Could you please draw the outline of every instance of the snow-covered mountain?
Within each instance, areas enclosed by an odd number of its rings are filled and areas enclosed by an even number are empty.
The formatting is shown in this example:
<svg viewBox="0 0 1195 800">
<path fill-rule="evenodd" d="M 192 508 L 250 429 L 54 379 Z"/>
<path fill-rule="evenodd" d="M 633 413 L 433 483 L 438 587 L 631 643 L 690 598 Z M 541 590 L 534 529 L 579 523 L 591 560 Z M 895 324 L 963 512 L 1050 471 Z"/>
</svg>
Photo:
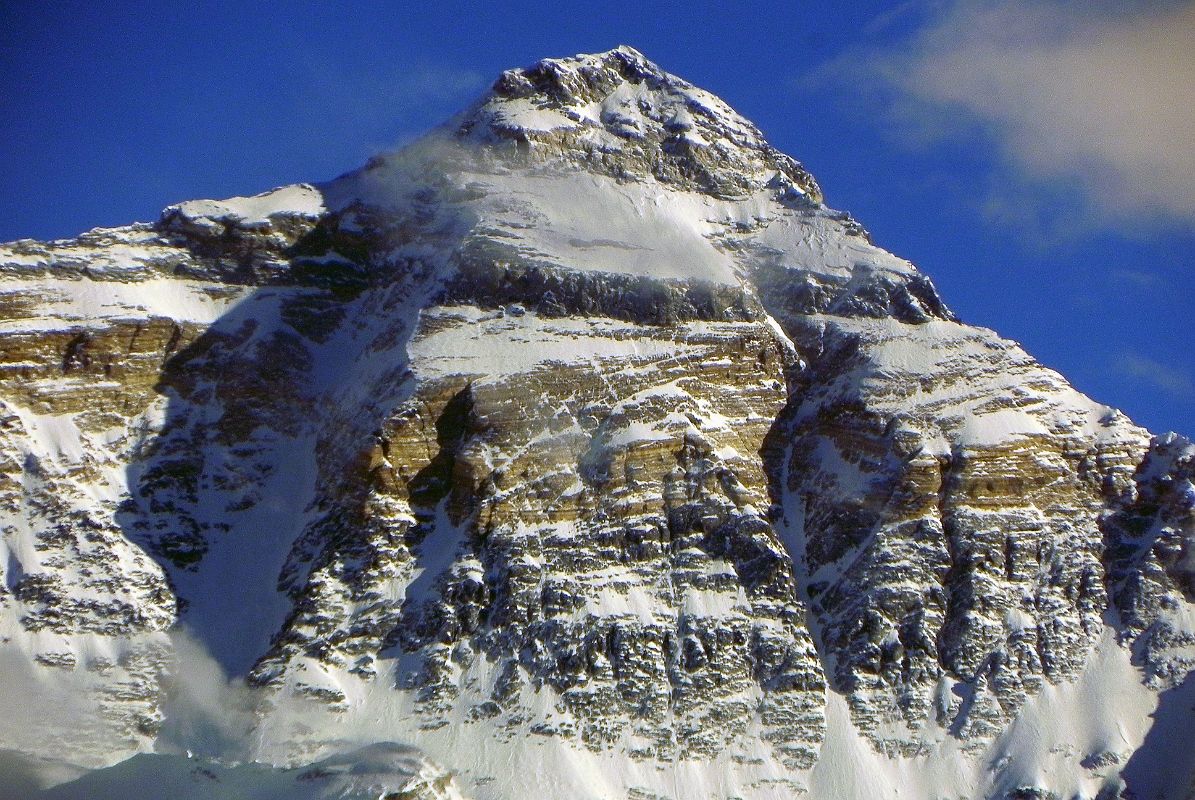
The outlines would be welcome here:
<svg viewBox="0 0 1195 800">
<path fill-rule="evenodd" d="M 1195 445 L 1173 433 L 1155 438 L 1115 410 L 1087 399 L 1009 340 L 958 320 L 915 266 L 875 246 L 857 221 L 827 207 L 812 176 L 724 103 L 624 48 L 507 71 L 474 106 L 414 144 L 328 183 L 284 187 L 255 197 L 179 203 L 153 223 L 90 231 L 77 239 L 0 245 L 0 676 L 0 779 L 15 796 L 73 797 L 602 798 L 1192 798 L 1195 790 Z"/>
</svg>

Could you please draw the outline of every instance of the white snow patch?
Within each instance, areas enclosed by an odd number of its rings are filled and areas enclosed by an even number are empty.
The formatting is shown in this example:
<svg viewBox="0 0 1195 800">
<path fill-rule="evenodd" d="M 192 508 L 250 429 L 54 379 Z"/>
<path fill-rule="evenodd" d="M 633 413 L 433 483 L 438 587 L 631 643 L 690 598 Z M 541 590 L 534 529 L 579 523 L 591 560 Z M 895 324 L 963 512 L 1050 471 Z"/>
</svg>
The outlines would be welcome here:
<svg viewBox="0 0 1195 800">
<path fill-rule="evenodd" d="M 167 318 L 180 322 L 211 324 L 252 291 L 249 287 L 220 287 L 219 293 L 210 292 L 211 284 L 183 279 L 160 278 L 131 282 L 109 280 L 40 278 L 34 281 L 6 281 L 0 284 L 0 294 L 36 298 L 37 304 L 29 315 L 0 320 L 0 333 L 53 330 L 97 323 L 103 320 L 155 317 Z"/>
<path fill-rule="evenodd" d="M 251 197 L 235 197 L 222 200 L 197 200 L 184 202 L 167 208 L 165 213 L 176 211 L 189 218 L 197 220 L 234 220 L 246 226 L 267 224 L 272 216 L 287 215 L 310 217 L 317 217 L 326 211 L 322 193 L 312 185 L 303 183 L 277 188 Z"/>
<path fill-rule="evenodd" d="M 417 335 L 408 347 L 412 362 L 422 378 L 466 374 L 501 379 L 551 364 L 592 364 L 605 359 L 637 359 L 652 360 L 699 351 L 699 347 L 684 343 L 684 331 L 662 331 L 610 319 L 596 318 L 546 318 L 530 312 L 500 316 L 482 313 L 474 307 L 454 306 L 426 310 L 423 314 L 425 320 L 437 322 Z"/>
</svg>

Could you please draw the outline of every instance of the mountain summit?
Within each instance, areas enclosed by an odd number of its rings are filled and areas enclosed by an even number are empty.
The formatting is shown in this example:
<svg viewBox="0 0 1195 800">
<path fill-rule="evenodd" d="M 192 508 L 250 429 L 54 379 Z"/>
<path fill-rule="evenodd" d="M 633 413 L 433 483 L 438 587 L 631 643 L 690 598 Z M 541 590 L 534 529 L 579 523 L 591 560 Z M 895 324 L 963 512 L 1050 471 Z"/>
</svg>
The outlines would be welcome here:
<svg viewBox="0 0 1195 800">
<path fill-rule="evenodd" d="M 0 740 L 10 775 L 58 785 L 43 796 L 316 797 L 818 798 L 1188 797 L 1195 772 L 1180 750 L 1190 740 L 1195 631 L 1195 445 L 1172 433 L 1158 438 L 1081 394 L 1010 341 L 959 321 L 916 267 L 874 245 L 858 222 L 825 206 L 816 181 L 723 102 L 623 47 L 508 71 L 470 109 L 413 144 L 332 181 L 168 207 L 155 223 L 89 231 L 76 239 L 0 245 L 0 568 L 0 650 L 8 689 Z"/>
<path fill-rule="evenodd" d="M 670 186 L 728 198 L 742 198 L 772 181 L 820 203 L 821 193 L 814 179 L 797 162 L 768 145 L 756 127 L 718 98 L 662 70 L 633 49 L 624 46 L 604 54 L 563 59 L 546 59 L 529 68 L 505 71 L 490 93 L 458 123 L 458 133 L 473 141 L 487 143 L 512 142 L 526 150 L 551 148 L 567 159 L 580 161 L 589 169 L 618 177 L 649 175 Z"/>
</svg>

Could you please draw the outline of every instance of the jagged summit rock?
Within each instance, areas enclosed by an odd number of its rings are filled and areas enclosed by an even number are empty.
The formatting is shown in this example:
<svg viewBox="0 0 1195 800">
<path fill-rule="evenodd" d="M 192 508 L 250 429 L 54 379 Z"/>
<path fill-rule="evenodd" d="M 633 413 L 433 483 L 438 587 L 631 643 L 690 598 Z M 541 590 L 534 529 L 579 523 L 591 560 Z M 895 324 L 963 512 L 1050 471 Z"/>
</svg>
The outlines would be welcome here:
<svg viewBox="0 0 1195 800">
<path fill-rule="evenodd" d="M 174 204 L 154 223 L 91 231 L 75 239 L 0 245 L 0 566 L 0 643 L 14 689 L 70 715 L 27 714 L 0 729 L 0 748 L 96 768 L 149 749 L 309 767 L 311 792 L 368 755 L 366 789 L 416 796 L 710 798 L 937 796 L 1184 796 L 1190 767 L 1154 768 L 1167 738 L 1182 734 L 1194 656 L 1195 457 L 1187 439 L 1152 436 L 990 331 L 960 323 L 916 267 L 874 245 L 857 222 L 825 205 L 814 178 L 721 101 L 624 48 L 509 70 L 471 108 L 419 141 L 332 181 L 279 188 L 256 196 Z M 197 710 L 196 663 L 208 660 L 248 683 L 222 707 Z"/>
<path fill-rule="evenodd" d="M 633 48 L 623 46 L 605 53 L 562 59 L 545 59 L 528 68 L 507 70 L 493 86 L 492 92 L 458 121 L 458 133 L 482 142 L 507 141 L 526 151 L 540 149 L 583 161 L 591 168 L 631 180 L 648 174 L 671 186 L 701 191 L 719 197 L 743 197 L 770 183 L 812 203 L 821 202 L 821 192 L 812 176 L 797 162 L 768 145 L 757 128 L 715 96 L 663 71 Z"/>
</svg>

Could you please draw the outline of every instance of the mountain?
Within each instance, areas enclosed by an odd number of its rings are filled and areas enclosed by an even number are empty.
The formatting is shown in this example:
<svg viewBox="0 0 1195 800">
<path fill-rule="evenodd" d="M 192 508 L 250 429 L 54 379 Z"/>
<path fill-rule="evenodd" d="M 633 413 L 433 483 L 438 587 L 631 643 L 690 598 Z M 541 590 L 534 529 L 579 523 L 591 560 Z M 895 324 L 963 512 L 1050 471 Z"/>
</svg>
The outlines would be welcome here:
<svg viewBox="0 0 1195 800">
<path fill-rule="evenodd" d="M 1186 798 L 1195 796 L 1195 445 L 1178 435 L 1152 436 L 1117 411 L 1086 398 L 1012 342 L 958 320 L 915 266 L 877 247 L 859 222 L 826 206 L 814 177 L 723 102 L 624 48 L 508 70 L 471 108 L 411 145 L 330 182 L 168 207 L 157 222 L 0 246 L 0 654 L 4 678 L 1 769 L 14 796 L 106 796 L 499 798 Z"/>
</svg>

